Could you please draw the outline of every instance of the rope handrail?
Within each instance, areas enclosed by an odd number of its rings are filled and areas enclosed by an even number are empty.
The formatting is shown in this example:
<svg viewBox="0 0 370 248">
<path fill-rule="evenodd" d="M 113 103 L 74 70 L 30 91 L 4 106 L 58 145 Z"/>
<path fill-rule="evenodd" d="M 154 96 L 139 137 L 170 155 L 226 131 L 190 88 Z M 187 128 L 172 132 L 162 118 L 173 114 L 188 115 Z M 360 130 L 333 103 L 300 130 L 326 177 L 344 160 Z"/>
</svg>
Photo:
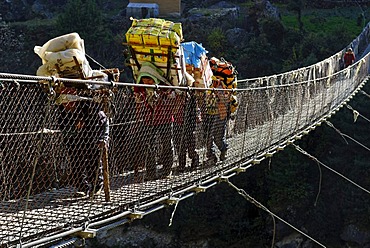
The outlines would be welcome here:
<svg viewBox="0 0 370 248">
<path fill-rule="evenodd" d="M 243 79 L 238 81 L 241 82 L 254 81 L 262 78 L 266 78 L 282 76 L 290 74 L 294 74 L 292 73 L 311 69 L 320 66 L 324 63 L 330 61 L 330 60 L 339 58 L 341 59 L 343 54 L 345 50 L 345 48 L 340 51 L 332 55 L 324 60 L 308 66 L 299 68 L 298 69 L 285 72 L 278 74 L 271 75 L 262 77 L 253 78 L 249 79 Z M 360 35 L 351 42 L 348 47 L 354 47 L 358 48 L 358 42 L 355 41 L 360 37 L 367 35 L 368 31 L 370 27 L 370 23 L 368 23 L 364 28 Z"/>
<path fill-rule="evenodd" d="M 229 90 L 155 85 L 140 85 L 132 83 L 69 79 L 5 73 L 0 73 L 0 224 L 0 245 L 10 246 L 34 244 L 36 239 L 53 241 L 73 229 L 79 237 L 88 238 L 95 235 L 88 227 L 102 228 L 106 225 L 114 226 L 140 218 L 168 204 L 178 203 L 179 199 L 203 192 L 234 175 L 243 172 L 297 140 L 329 118 L 359 92 L 368 79 L 370 67 L 369 54 L 345 69 L 339 68 L 338 60 L 339 53 L 312 66 L 281 74 L 253 79 L 239 80 L 241 88 L 246 81 L 256 83 L 244 88 Z M 77 89 L 71 92 L 55 92 L 58 84 L 66 83 L 99 85 L 105 91 Z M 230 93 L 238 98 L 238 104 L 235 112 L 231 113 Z M 132 91 L 132 87 L 138 88 L 145 97 L 138 101 Z M 75 94 L 75 98 L 61 100 L 57 98 L 58 94 Z M 168 94 L 168 89 L 183 91 L 187 94 Z M 369 25 L 359 37 L 365 38 Z M 358 45 L 352 43 L 353 50 L 359 50 Z"/>
<path fill-rule="evenodd" d="M 186 90 L 209 91 L 209 88 L 195 87 L 190 86 L 156 85 L 140 84 L 125 82 L 111 82 L 92 80 L 86 80 L 63 78 L 48 77 L 27 75 L 6 73 L 0 73 L 0 83 L 2 79 L 3 81 L 13 83 L 15 79 L 17 82 L 32 83 L 36 84 L 41 83 L 44 81 L 56 81 L 81 84 L 101 85 L 110 86 L 133 87 L 146 88 L 161 89 Z M 330 73 L 331 74 L 327 75 L 313 79 L 303 80 L 302 81 L 284 84 L 279 84 L 269 85 L 258 87 L 254 87 L 231 89 L 212 88 L 212 90 L 219 91 L 227 91 L 232 92 L 236 91 L 238 92 L 256 90 L 263 90 L 275 88 L 288 87 L 296 86 L 300 85 L 313 83 L 318 81 L 327 80 L 342 74 L 348 74 L 352 67 L 358 66 L 360 64 L 366 62 L 370 54 L 368 54 L 348 67 L 342 70 Z M 237 82 L 240 83 L 250 81 L 258 81 L 262 79 L 274 78 L 276 75 L 267 76 L 249 79 L 238 79 Z M 292 73 L 300 71 L 300 69 L 290 72 Z"/>
</svg>

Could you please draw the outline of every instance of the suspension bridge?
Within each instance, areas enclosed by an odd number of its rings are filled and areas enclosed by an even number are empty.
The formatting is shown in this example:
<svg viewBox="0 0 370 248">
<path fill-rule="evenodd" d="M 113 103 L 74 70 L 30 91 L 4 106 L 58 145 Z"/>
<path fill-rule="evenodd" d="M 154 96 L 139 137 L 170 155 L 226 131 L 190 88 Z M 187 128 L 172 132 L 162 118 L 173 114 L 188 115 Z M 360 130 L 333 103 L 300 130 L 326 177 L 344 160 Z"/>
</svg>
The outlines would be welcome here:
<svg viewBox="0 0 370 248">
<path fill-rule="evenodd" d="M 339 66 L 346 48 L 330 57 L 313 65 L 285 73 L 257 78 L 238 80 L 238 88 L 230 91 L 238 96 L 239 104 L 237 112 L 227 123 L 227 141 L 229 148 L 225 159 L 207 163 L 207 128 L 203 125 L 204 119 L 198 120 L 196 124 L 183 121 L 178 129 L 173 121 L 171 125 L 158 125 L 155 129 L 145 123 L 146 113 L 139 115 L 138 106 L 142 103 L 132 91 L 135 84 L 118 82 L 108 82 L 0 73 L 0 224 L 0 247 L 29 247 L 46 246 L 63 247 L 81 238 L 93 238 L 99 232 L 125 224 L 188 198 L 243 172 L 307 134 L 333 115 L 358 93 L 367 81 L 370 67 L 368 51 L 370 28 L 368 24 L 359 36 L 350 44 L 358 58 L 356 63 L 344 69 Z M 194 164 L 188 157 L 185 168 L 180 169 L 177 145 L 182 144 L 183 138 L 195 133 L 195 149 L 199 157 L 199 164 Z M 71 103 L 56 98 L 57 84 L 88 84 L 100 89 L 94 91 L 77 88 L 74 94 L 84 99 Z M 176 91 L 195 97 L 199 88 L 167 86 L 142 86 L 153 90 L 156 94 L 155 104 L 163 101 L 161 92 Z M 102 135 L 98 127 L 103 121 L 109 131 L 109 141 L 98 143 Z M 158 114 L 160 122 L 173 114 L 174 109 L 163 108 Z M 98 170 L 103 170 L 104 186 L 101 194 L 93 194 L 101 185 Z M 181 109 L 188 103 L 185 96 L 171 105 Z M 166 139 L 172 150 L 172 154 L 166 154 L 166 144 L 160 143 L 159 139 Z M 156 167 L 148 169 L 148 162 L 154 160 Z M 90 182 L 90 188 L 83 188 L 85 182 Z M 107 116 L 99 114 L 102 108 Z M 220 157 L 220 151 L 215 154 Z"/>
</svg>

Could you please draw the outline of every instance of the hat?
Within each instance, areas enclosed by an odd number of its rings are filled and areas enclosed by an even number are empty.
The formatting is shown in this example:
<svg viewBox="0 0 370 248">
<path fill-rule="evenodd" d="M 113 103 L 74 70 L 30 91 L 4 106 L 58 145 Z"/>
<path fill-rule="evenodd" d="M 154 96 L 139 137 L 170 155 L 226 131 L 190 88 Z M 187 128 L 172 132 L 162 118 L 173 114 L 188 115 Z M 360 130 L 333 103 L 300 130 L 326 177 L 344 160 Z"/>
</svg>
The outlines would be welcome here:
<svg viewBox="0 0 370 248">
<path fill-rule="evenodd" d="M 141 77 L 150 77 L 154 80 L 157 85 L 158 83 L 159 85 L 160 81 L 166 84 L 167 85 L 171 85 L 171 84 L 164 76 L 164 72 L 153 64 L 149 62 L 143 62 L 139 71 L 139 73 L 136 83 L 140 83 Z"/>
<path fill-rule="evenodd" d="M 352 48 L 348 48 L 347 52 L 348 51 L 353 51 Z"/>
</svg>

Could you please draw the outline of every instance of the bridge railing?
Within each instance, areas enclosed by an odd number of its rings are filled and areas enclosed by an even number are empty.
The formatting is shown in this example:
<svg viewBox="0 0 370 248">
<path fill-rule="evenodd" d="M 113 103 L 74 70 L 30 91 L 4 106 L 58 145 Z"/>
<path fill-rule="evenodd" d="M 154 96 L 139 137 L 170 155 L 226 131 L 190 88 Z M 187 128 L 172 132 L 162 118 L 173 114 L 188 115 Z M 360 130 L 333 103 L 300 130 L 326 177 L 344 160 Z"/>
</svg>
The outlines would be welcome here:
<svg viewBox="0 0 370 248">
<path fill-rule="evenodd" d="M 21 243 L 25 247 L 30 247 L 40 240 L 47 242 L 69 235 L 86 235 L 86 227 L 100 228 L 124 216 L 133 219 L 142 211 L 164 202 L 169 203 L 174 196 L 179 197 L 188 192 L 200 192 L 211 182 L 232 170 L 244 170 L 246 165 L 259 163 L 267 154 L 271 154 L 294 139 L 306 133 L 349 100 L 367 79 L 369 72 L 369 55 L 364 56 L 352 66 L 339 71 L 338 54 L 313 66 L 274 76 L 239 81 L 242 88 L 235 90 L 214 90 L 159 86 L 139 86 L 133 84 L 75 80 L 0 73 L 0 245 L 11 247 Z M 237 96 L 238 104 L 236 112 L 229 113 L 231 96 Z M 80 87 L 65 91 L 62 86 L 72 83 Z"/>
</svg>

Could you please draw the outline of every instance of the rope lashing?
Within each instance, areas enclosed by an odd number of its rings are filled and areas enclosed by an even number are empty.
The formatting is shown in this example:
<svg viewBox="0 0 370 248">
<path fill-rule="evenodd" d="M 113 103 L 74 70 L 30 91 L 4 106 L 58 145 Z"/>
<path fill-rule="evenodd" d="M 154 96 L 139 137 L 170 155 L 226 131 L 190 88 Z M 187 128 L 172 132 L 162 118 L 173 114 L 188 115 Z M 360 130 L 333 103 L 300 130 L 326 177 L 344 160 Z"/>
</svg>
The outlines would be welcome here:
<svg viewBox="0 0 370 248">
<path fill-rule="evenodd" d="M 177 200 L 175 205 L 174 208 L 174 209 L 171 215 L 169 225 L 167 226 L 172 226 L 174 215 L 177 209 L 178 203 L 179 205 L 179 200 Z"/>
<path fill-rule="evenodd" d="M 345 105 L 347 106 L 347 108 L 351 110 L 352 112 L 353 110 L 354 118 L 354 122 L 356 122 L 358 116 L 362 117 L 364 119 L 368 122 L 370 122 L 370 119 L 367 118 L 360 113 L 356 110 L 354 110 L 349 104 Z"/>
<path fill-rule="evenodd" d="M 105 67 L 93 58 L 89 55 L 85 53 L 86 57 L 87 57 L 93 61 L 95 63 L 102 68 L 106 70 L 108 68 Z"/>
</svg>

